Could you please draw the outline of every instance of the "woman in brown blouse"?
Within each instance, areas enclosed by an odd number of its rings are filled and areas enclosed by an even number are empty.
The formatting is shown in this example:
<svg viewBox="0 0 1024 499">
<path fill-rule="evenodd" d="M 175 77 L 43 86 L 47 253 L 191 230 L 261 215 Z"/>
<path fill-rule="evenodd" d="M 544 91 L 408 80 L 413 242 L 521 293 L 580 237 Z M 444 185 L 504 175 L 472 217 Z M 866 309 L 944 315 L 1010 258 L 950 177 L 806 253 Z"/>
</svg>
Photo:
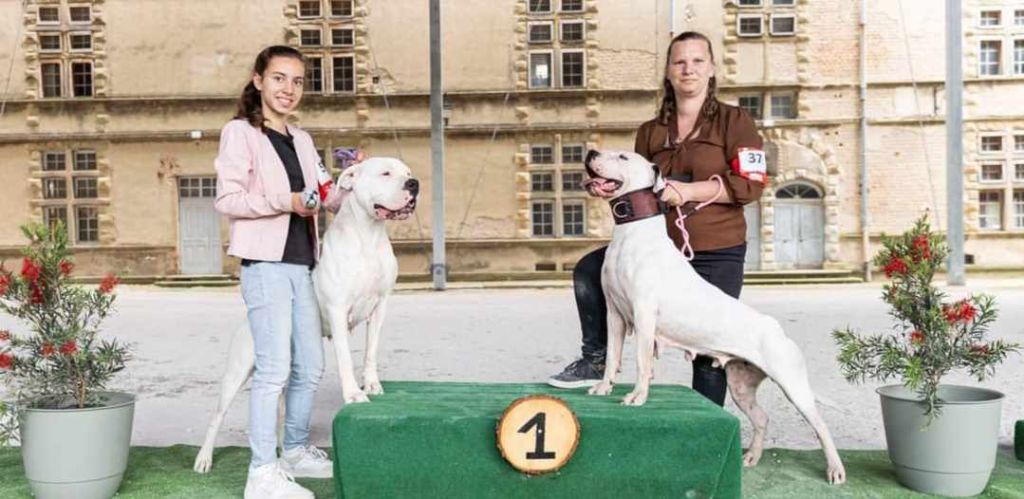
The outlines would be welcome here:
<svg viewBox="0 0 1024 499">
<path fill-rule="evenodd" d="M 741 109 L 717 101 L 712 48 L 708 37 L 696 32 L 684 32 L 673 39 L 668 49 L 664 82 L 664 97 L 657 117 L 641 125 L 637 132 L 635 151 L 657 165 L 671 187 L 664 190 L 661 198 L 673 207 L 683 204 L 684 211 L 713 198 L 713 203 L 686 217 L 685 224 L 694 253 L 691 265 L 703 278 L 731 296 L 738 298 L 742 285 L 746 243 L 743 205 L 759 199 L 765 183 L 763 144 L 752 119 Z M 600 279 L 606 248 L 601 248 L 581 258 L 574 270 L 574 286 L 583 335 L 582 357 L 548 380 L 549 384 L 563 389 L 596 385 L 603 376 L 607 338 L 606 305 Z M 699 356 L 694 360 L 693 388 L 718 404 L 723 405 L 727 385 L 724 369 L 712 366 L 711 358 Z M 684 242 L 682 232 L 676 227 L 677 210 L 671 209 L 666 217 L 668 234 L 680 249 Z M 716 174 L 723 182 L 712 179 Z"/>
</svg>

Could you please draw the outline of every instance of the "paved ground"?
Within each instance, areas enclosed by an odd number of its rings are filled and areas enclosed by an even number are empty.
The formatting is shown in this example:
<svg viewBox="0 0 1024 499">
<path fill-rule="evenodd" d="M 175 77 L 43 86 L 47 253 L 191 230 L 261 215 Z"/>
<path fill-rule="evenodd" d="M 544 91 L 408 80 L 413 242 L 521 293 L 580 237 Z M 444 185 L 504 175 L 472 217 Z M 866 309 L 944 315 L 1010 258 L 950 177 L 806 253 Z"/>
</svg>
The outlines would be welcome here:
<svg viewBox="0 0 1024 499">
<path fill-rule="evenodd" d="M 383 338 L 381 374 L 384 380 L 415 380 L 505 382 L 541 382 L 578 354 L 578 325 L 570 289 L 531 289 L 451 290 L 444 292 L 399 292 L 393 299 Z M 138 394 L 133 445 L 200 444 L 214 408 L 230 334 L 244 318 L 244 306 L 236 289 L 208 290 L 165 290 L 148 287 L 122 287 L 115 314 L 107 321 L 107 332 L 135 343 L 136 358 L 116 386 Z M 883 448 L 885 443 L 875 385 L 849 385 L 840 377 L 830 332 L 833 327 L 854 326 L 864 330 L 883 330 L 892 326 L 877 284 L 819 286 L 748 287 L 742 300 L 778 318 L 804 350 L 822 411 L 840 448 Z M 1024 280 L 971 281 L 969 288 L 949 288 L 951 296 L 980 290 L 995 295 L 1001 314 L 993 329 L 996 336 L 1024 343 Z M 772 418 L 767 447 L 813 448 L 818 445 L 810 430 L 774 385 L 766 382 L 759 397 Z M 997 377 L 985 385 L 1005 392 L 1001 438 L 1003 445 L 1012 443 L 1012 422 L 1024 417 L 1024 358 L 1013 355 L 1000 369 Z M 328 354 L 328 369 L 317 398 L 312 439 L 318 444 L 329 445 L 329 422 L 342 403 L 333 356 Z M 234 402 L 218 441 L 218 445 L 246 445 L 247 393 Z M 679 352 L 667 352 L 656 365 L 656 382 L 689 384 L 690 370 Z M 622 383 L 635 380 L 632 340 L 628 340 Z M 355 341 L 357 364 L 361 364 L 362 332 Z M 13 327 L 9 318 L 0 317 L 0 327 Z M 972 383 L 961 374 L 948 381 Z M 743 420 L 746 441 L 748 423 Z"/>
</svg>

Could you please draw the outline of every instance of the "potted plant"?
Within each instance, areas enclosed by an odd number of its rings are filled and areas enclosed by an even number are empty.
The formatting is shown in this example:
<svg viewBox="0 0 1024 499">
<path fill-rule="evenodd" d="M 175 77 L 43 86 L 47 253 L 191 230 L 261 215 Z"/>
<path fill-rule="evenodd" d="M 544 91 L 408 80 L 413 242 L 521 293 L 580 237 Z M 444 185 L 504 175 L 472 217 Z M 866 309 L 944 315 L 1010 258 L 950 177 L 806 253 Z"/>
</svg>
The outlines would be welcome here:
<svg viewBox="0 0 1024 499">
<path fill-rule="evenodd" d="M 892 334 L 862 336 L 848 329 L 834 330 L 832 334 L 839 347 L 838 362 L 847 381 L 902 379 L 902 384 L 878 387 L 889 454 L 901 483 L 917 491 L 954 496 L 976 495 L 985 488 L 996 459 L 1002 393 L 982 388 L 940 384 L 941 378 L 953 369 L 964 369 L 979 381 L 985 381 L 1009 353 L 1018 351 L 1019 346 L 1002 340 L 986 341 L 985 334 L 997 315 L 992 296 L 976 295 L 952 302 L 932 284 L 933 276 L 948 254 L 943 236 L 932 232 L 925 216 L 921 217 L 910 230 L 899 236 L 882 236 L 883 249 L 875 256 L 874 264 L 884 269 L 886 277 L 892 280 L 883 287 L 883 299 L 891 308 L 890 315 L 897 321 Z"/>
<path fill-rule="evenodd" d="M 69 256 L 66 231 L 60 223 L 52 227 L 35 224 L 21 227 L 30 244 L 24 248 L 20 272 L 7 269 L 0 263 L 0 311 L 19 320 L 27 326 L 21 335 L 5 330 L 0 331 L 0 386 L 7 401 L 0 403 L 0 445 L 20 440 L 25 473 L 35 497 L 109 498 L 116 493 L 127 465 L 135 398 L 131 394 L 103 391 L 112 376 L 123 369 L 129 355 L 124 343 L 98 338 L 100 324 L 110 311 L 115 299 L 113 291 L 119 280 L 110 274 L 94 290 L 73 284 L 70 279 L 74 266 Z"/>
</svg>

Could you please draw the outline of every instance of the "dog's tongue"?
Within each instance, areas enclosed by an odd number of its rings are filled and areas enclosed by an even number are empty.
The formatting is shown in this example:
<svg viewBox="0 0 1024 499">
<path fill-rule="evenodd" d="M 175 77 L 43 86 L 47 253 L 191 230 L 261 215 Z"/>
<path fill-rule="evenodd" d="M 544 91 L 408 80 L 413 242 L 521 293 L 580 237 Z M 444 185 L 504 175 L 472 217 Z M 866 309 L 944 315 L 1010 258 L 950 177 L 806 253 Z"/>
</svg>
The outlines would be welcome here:
<svg viewBox="0 0 1024 499">
<path fill-rule="evenodd" d="M 596 191 L 606 194 L 610 194 L 615 191 L 617 187 L 616 182 L 599 177 L 595 177 L 586 180 L 581 184 L 584 189 Z"/>
</svg>

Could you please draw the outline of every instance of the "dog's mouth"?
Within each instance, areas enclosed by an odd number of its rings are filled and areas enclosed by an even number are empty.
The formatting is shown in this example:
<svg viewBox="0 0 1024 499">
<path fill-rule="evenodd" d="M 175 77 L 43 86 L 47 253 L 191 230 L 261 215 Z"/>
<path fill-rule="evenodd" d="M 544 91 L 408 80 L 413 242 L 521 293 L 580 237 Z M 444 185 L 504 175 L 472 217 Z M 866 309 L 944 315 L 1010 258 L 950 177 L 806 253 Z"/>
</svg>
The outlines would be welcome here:
<svg viewBox="0 0 1024 499">
<path fill-rule="evenodd" d="M 598 174 L 588 163 L 585 167 L 587 173 L 590 178 L 582 182 L 582 187 L 592 194 L 606 196 L 615 193 L 623 184 L 622 180 L 609 179 Z"/>
<path fill-rule="evenodd" d="M 391 209 L 379 204 L 374 204 L 375 214 L 376 217 L 381 220 L 406 220 L 414 212 L 416 205 L 416 198 L 414 197 L 404 206 L 398 209 Z"/>
</svg>

